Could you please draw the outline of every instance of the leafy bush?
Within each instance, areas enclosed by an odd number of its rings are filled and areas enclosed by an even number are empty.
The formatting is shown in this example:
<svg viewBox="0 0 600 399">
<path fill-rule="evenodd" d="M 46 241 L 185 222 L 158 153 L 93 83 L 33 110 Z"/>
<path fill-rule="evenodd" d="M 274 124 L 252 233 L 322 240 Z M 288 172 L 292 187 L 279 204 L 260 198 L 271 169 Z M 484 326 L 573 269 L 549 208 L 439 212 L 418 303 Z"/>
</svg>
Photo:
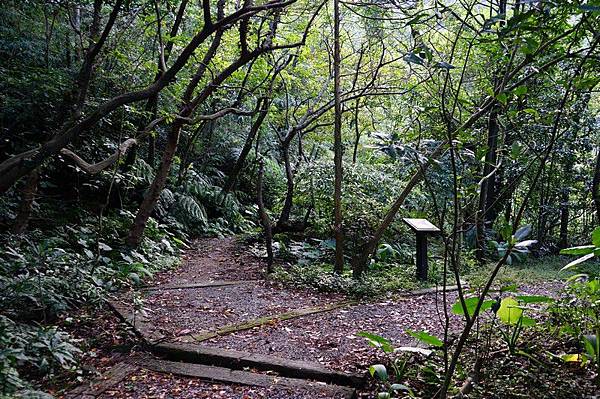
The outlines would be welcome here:
<svg viewBox="0 0 600 399">
<path fill-rule="evenodd" d="M 0 315 L 0 392 L 5 395 L 12 394 L 19 390 L 30 386 L 22 377 L 18 370 L 25 369 L 30 373 L 38 373 L 50 378 L 59 368 L 73 372 L 77 371 L 77 357 L 81 352 L 68 334 L 55 327 L 45 327 L 33 326 L 17 323 L 7 317 Z"/>
<path fill-rule="evenodd" d="M 378 225 L 390 202 L 390 198 L 395 198 L 402 185 L 397 167 L 392 164 L 345 164 L 343 187 L 344 229 L 346 233 L 348 246 L 354 242 L 360 242 L 368 232 Z M 314 214 L 312 230 L 318 237 L 329 237 L 331 233 L 331 223 L 333 212 L 333 177 L 331 173 L 333 169 L 332 163 L 327 161 L 320 161 L 304 167 L 298 174 L 297 190 L 294 202 L 297 207 L 304 209 L 314 205 Z"/>
<path fill-rule="evenodd" d="M 35 230 L 25 235 L 17 236 L 6 234 L 0 237 L 4 252 L 0 253 L 0 350 L 0 392 L 7 394 L 30 387 L 23 376 L 35 375 L 49 377 L 61 370 L 76 371 L 77 357 L 79 350 L 75 341 L 52 324 L 58 315 L 78 305 L 101 303 L 108 294 L 120 287 L 140 284 L 143 278 L 176 262 L 179 248 L 184 243 L 154 220 L 149 223 L 145 239 L 138 250 L 132 250 L 123 244 L 122 232 L 126 230 L 133 215 L 122 210 L 103 218 L 103 223 L 99 225 L 98 218 L 81 211 L 79 224 L 70 224 L 43 231 Z"/>
<path fill-rule="evenodd" d="M 357 297 L 370 297 L 382 295 L 388 292 L 412 290 L 418 288 L 421 284 L 415 279 L 415 266 L 397 265 L 392 267 L 388 265 L 382 266 L 377 265 L 373 266 L 371 272 L 365 274 L 358 281 L 349 274 L 338 275 L 333 273 L 333 266 L 326 264 L 315 264 L 305 266 L 295 265 L 286 269 L 278 268 L 272 278 L 296 286 L 302 286 L 316 289 L 322 292 L 334 292 L 345 293 Z"/>
</svg>

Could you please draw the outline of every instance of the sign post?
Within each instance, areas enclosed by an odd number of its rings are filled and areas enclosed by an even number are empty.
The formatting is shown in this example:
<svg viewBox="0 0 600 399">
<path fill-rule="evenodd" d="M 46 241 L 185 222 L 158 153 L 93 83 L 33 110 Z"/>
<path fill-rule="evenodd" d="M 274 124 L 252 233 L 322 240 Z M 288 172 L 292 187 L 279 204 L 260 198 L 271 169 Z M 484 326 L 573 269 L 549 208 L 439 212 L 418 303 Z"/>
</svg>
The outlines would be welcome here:
<svg viewBox="0 0 600 399">
<path fill-rule="evenodd" d="M 427 239 L 428 235 L 432 235 L 440 232 L 440 229 L 427 220 L 425 219 L 404 218 L 403 221 L 416 233 L 416 275 L 419 280 L 426 280 L 427 278 L 428 265 L 427 252 Z"/>
</svg>

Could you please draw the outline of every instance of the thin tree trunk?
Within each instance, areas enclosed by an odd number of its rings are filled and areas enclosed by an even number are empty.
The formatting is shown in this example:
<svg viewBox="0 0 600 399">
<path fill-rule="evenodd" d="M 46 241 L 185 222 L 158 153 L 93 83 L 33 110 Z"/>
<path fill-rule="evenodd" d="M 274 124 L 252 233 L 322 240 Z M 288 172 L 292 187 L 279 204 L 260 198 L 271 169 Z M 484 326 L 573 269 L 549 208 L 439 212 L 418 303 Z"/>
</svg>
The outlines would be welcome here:
<svg viewBox="0 0 600 399">
<path fill-rule="evenodd" d="M 496 165 L 497 157 L 497 138 L 499 129 L 498 120 L 498 107 L 495 107 L 490 113 L 488 120 L 487 150 L 483 167 L 482 174 L 483 181 L 481 185 L 476 222 L 476 256 L 479 261 L 483 261 L 485 246 L 485 235 L 486 225 L 489 220 L 487 216 L 487 211 L 490 204 L 489 200 L 494 198 L 495 184 L 495 176 L 494 169 Z"/>
<path fill-rule="evenodd" d="M 270 99 L 266 98 L 263 98 L 258 116 L 252 125 L 245 140 L 245 142 L 241 152 L 232 168 L 232 169 L 222 190 L 222 195 L 226 195 L 233 187 L 250 151 L 251 151 L 253 142 L 268 113 L 268 111 L 270 104 Z"/>
<path fill-rule="evenodd" d="M 594 202 L 596 214 L 596 220 L 599 226 L 600 224 L 600 148 L 599 146 L 595 165 L 594 174 L 592 184 L 592 197 Z"/>
<path fill-rule="evenodd" d="M 352 160 L 353 164 L 356 164 L 357 158 L 358 148 L 360 141 L 361 134 L 359 124 L 359 114 L 360 98 L 356 100 L 355 104 L 354 117 L 355 137 L 353 149 L 353 153 Z"/>
<path fill-rule="evenodd" d="M 285 226 L 289 225 L 291 210 L 293 202 L 294 184 L 294 180 L 293 172 L 290 160 L 289 147 L 289 142 L 282 142 L 282 148 L 281 148 L 284 164 L 286 176 L 286 194 L 283 207 L 277 222 L 277 230 L 284 229 L 284 225 Z"/>
<path fill-rule="evenodd" d="M 263 188 L 264 166 L 264 162 L 262 159 L 259 163 L 259 167 L 257 183 L 257 203 L 259 215 L 263 228 L 267 253 L 267 273 L 273 273 L 273 258 L 272 235 L 272 226 L 271 221 L 265 209 L 263 198 Z"/>
<path fill-rule="evenodd" d="M 33 202 L 34 202 L 36 193 L 37 193 L 39 176 L 38 169 L 34 169 L 29 175 L 22 190 L 21 202 L 18 213 L 11 231 L 15 234 L 22 234 L 26 229 L 31 215 Z"/>
<path fill-rule="evenodd" d="M 344 238 L 342 228 L 343 223 L 342 214 L 342 181 L 343 177 L 342 156 L 342 135 L 341 128 L 342 118 L 340 80 L 340 66 L 341 60 L 340 37 L 340 17 L 339 0 L 334 0 L 334 94 L 335 107 L 334 134 L 334 178 L 334 232 L 336 245 L 334 271 L 337 273 L 342 273 L 344 268 Z"/>
<path fill-rule="evenodd" d="M 569 191 L 568 187 L 563 187 L 561 195 L 560 214 L 560 229 L 559 248 L 563 249 L 568 247 L 568 235 L 569 213 Z"/>
</svg>

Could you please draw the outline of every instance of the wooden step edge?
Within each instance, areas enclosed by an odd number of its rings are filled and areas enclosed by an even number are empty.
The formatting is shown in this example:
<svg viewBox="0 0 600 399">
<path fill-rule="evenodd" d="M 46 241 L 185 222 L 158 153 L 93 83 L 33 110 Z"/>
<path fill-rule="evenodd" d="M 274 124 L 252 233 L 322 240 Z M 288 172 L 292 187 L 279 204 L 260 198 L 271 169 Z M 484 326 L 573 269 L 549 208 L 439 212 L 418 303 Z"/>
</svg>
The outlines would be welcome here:
<svg viewBox="0 0 600 399">
<path fill-rule="evenodd" d="M 138 359 L 132 360 L 134 359 L 128 359 L 111 367 L 110 369 L 97 378 L 89 382 L 85 382 L 71 390 L 64 395 L 64 399 L 87 399 L 96 397 L 118 384 L 130 375 L 138 371 L 139 367 L 136 363 Z"/>
<path fill-rule="evenodd" d="M 153 285 L 139 287 L 143 291 L 149 291 L 170 290 L 183 289 L 206 288 L 228 286 L 244 284 L 249 284 L 256 283 L 262 280 L 244 280 L 238 281 L 214 280 L 216 281 L 199 282 L 195 283 L 175 284 Z"/>
<path fill-rule="evenodd" d="M 152 347 L 153 352 L 168 359 L 230 368 L 240 370 L 246 367 L 253 368 L 263 371 L 274 371 L 285 377 L 308 379 L 334 384 L 355 387 L 362 387 L 366 380 L 366 374 L 355 374 L 340 372 L 328 369 L 319 363 L 289 359 L 268 355 L 254 354 L 246 352 L 213 348 L 190 344 L 180 343 L 161 343 Z"/>
<path fill-rule="evenodd" d="M 136 335 L 149 345 L 153 345 L 159 342 L 162 342 L 168 338 L 162 334 L 155 331 L 152 324 L 148 322 L 144 316 L 140 314 L 136 315 L 129 306 L 126 305 L 117 300 L 108 300 L 107 302 L 109 306 L 117 316 L 120 319 L 124 322 L 130 325 Z"/>
<path fill-rule="evenodd" d="M 267 388 L 278 386 L 287 388 L 305 390 L 309 392 L 317 390 L 327 394 L 327 397 L 349 399 L 356 398 L 356 392 L 354 388 L 332 384 L 325 384 L 301 379 L 284 377 L 239 370 L 232 370 L 228 368 L 191 363 L 185 363 L 163 360 L 147 357 L 141 357 L 136 362 L 136 366 L 157 372 L 196 378 L 207 381 L 241 385 L 256 386 Z"/>
<path fill-rule="evenodd" d="M 268 324 L 289 320 L 300 317 L 307 316 L 314 314 L 327 312 L 355 305 L 359 302 L 351 300 L 345 300 L 328 304 L 303 308 L 295 309 L 285 312 L 273 315 L 265 316 L 254 319 L 222 326 L 212 331 L 208 331 L 197 334 L 190 334 L 183 342 L 191 343 L 204 341 L 221 336 L 262 326 Z"/>
<path fill-rule="evenodd" d="M 444 291 L 444 286 L 433 286 L 435 287 L 430 287 L 419 289 L 414 290 L 400 294 L 400 296 L 415 296 L 431 294 L 440 293 Z M 458 291 L 458 285 L 447 285 L 445 288 L 445 292 L 449 292 Z M 468 289 L 468 284 L 463 282 L 460 287 L 463 289 Z"/>
</svg>

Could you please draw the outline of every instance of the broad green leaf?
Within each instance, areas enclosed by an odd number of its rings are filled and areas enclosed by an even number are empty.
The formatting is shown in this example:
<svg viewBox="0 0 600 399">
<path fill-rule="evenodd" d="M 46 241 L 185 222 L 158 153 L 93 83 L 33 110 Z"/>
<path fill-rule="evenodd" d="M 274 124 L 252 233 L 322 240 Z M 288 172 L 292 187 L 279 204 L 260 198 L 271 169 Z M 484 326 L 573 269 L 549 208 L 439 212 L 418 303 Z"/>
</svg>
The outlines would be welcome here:
<svg viewBox="0 0 600 399">
<path fill-rule="evenodd" d="M 522 302 L 526 304 L 535 303 L 543 303 L 554 302 L 554 299 L 550 297 L 541 295 L 519 295 L 521 296 L 516 296 L 517 299 Z"/>
<path fill-rule="evenodd" d="M 524 109 L 523 112 L 533 116 L 533 117 L 538 118 L 540 115 L 538 111 L 534 109 L 530 108 L 526 108 L 528 109 Z"/>
<path fill-rule="evenodd" d="M 586 255 L 591 253 L 594 251 L 595 247 L 594 245 L 587 245 L 583 246 L 580 246 L 563 249 L 560 252 L 561 255 Z"/>
<path fill-rule="evenodd" d="M 600 227 L 597 227 L 592 233 L 592 244 L 596 247 L 600 247 Z"/>
<path fill-rule="evenodd" d="M 561 359 L 566 362 L 579 362 L 581 361 L 581 357 L 580 354 L 565 354 L 560 356 Z"/>
<path fill-rule="evenodd" d="M 465 304 L 469 316 L 473 315 L 479 299 L 478 297 L 465 298 Z M 452 307 L 451 309 L 454 314 L 460 315 L 464 315 L 465 311 L 463 308 L 462 304 L 459 299 Z M 479 312 L 483 312 L 488 309 L 493 305 L 494 301 L 492 300 L 484 300 L 484 301 Z"/>
<path fill-rule="evenodd" d="M 406 330 L 406 333 L 410 335 L 420 341 L 428 345 L 436 347 L 441 347 L 444 345 L 442 341 L 438 338 L 428 333 L 423 331 L 417 332 L 409 330 Z"/>
<path fill-rule="evenodd" d="M 355 335 L 366 338 L 369 344 L 374 347 L 382 349 L 384 352 L 389 353 L 395 351 L 390 341 L 385 338 L 378 335 L 367 332 L 360 332 Z"/>
<path fill-rule="evenodd" d="M 526 241 L 522 241 L 515 244 L 515 247 L 518 247 L 525 248 L 535 244 L 539 241 L 535 240 L 524 240 Z"/>
<path fill-rule="evenodd" d="M 428 357 L 430 355 L 434 352 L 431 350 L 418 347 L 408 346 L 402 346 L 404 347 L 399 347 L 394 350 L 394 352 L 405 352 L 418 353 Z"/>
<path fill-rule="evenodd" d="M 566 282 L 572 282 L 572 281 L 584 278 L 588 278 L 589 276 L 588 274 L 584 273 L 580 273 L 573 275 L 566 279 Z"/>
<path fill-rule="evenodd" d="M 507 103 L 508 97 L 506 93 L 503 92 L 496 95 L 496 98 L 501 104 L 506 105 Z"/>
<path fill-rule="evenodd" d="M 593 258 L 595 256 L 594 253 L 590 253 L 577 259 L 569 263 L 560 270 L 564 271 L 572 268 L 577 265 L 586 261 Z"/>
<path fill-rule="evenodd" d="M 382 381 L 387 381 L 388 377 L 388 375 L 387 370 L 385 366 L 381 364 L 376 364 L 369 367 L 369 372 L 371 376 L 377 378 Z"/>
<path fill-rule="evenodd" d="M 596 335 L 585 335 L 583 338 L 584 344 L 587 352 L 591 357 L 595 358 L 598 354 L 596 353 L 597 351 L 597 344 L 598 344 Z"/>
<path fill-rule="evenodd" d="M 513 92 L 515 95 L 520 97 L 526 94 L 528 90 L 526 86 L 519 86 L 513 90 Z"/>
<path fill-rule="evenodd" d="M 514 237 L 517 241 L 521 241 L 525 238 L 531 234 L 532 229 L 531 225 L 526 225 L 521 227 L 515 232 Z"/>
<path fill-rule="evenodd" d="M 516 142 L 512 144 L 511 149 L 511 157 L 514 159 L 518 158 L 522 151 L 522 146 L 517 142 Z"/>
<path fill-rule="evenodd" d="M 515 325 L 519 320 L 522 317 L 523 311 L 519 306 L 518 302 L 515 298 L 511 297 L 507 297 L 502 299 L 500 307 L 497 312 L 497 316 L 506 324 L 511 325 Z"/>
<path fill-rule="evenodd" d="M 536 324 L 536 321 L 533 319 L 529 317 L 525 316 L 523 316 L 521 320 L 522 326 L 527 327 L 528 327 L 532 326 Z"/>
</svg>

